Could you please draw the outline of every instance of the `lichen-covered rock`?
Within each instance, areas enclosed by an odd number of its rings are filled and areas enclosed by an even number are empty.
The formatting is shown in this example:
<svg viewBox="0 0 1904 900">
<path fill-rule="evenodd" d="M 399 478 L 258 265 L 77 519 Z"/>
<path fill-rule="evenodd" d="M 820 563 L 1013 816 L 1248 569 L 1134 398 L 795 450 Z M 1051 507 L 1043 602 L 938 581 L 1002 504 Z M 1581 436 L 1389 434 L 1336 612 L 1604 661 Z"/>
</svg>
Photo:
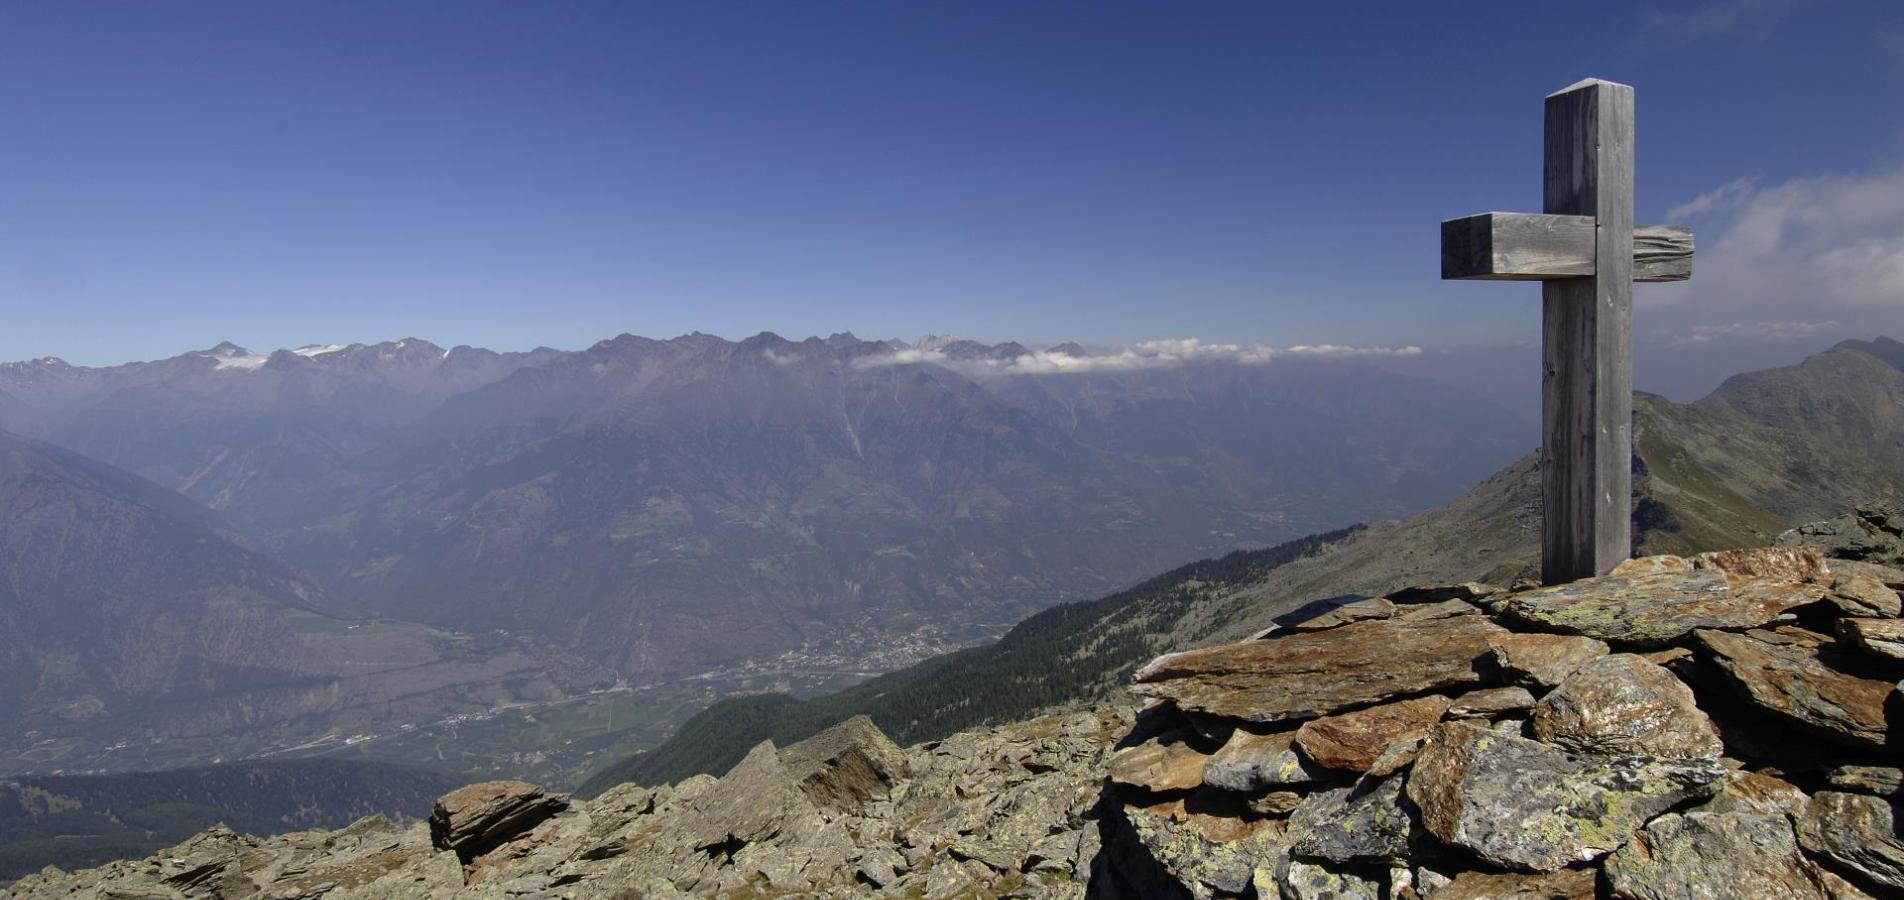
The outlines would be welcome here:
<svg viewBox="0 0 1904 900">
<path fill-rule="evenodd" d="M 438 849 L 453 851 L 466 863 L 525 832 L 568 806 L 566 798 L 550 794 L 538 786 L 519 781 L 501 780 L 470 785 L 446 795 L 436 801 L 430 821 L 432 841 Z"/>
<path fill-rule="evenodd" d="M 1717 669 L 1754 705 L 1830 739 L 1853 746 L 1880 749 L 1887 744 L 1886 704 L 1897 689 L 1892 682 L 1860 677 L 1838 667 L 1849 663 L 1846 650 L 1830 637 L 1790 626 L 1771 630 L 1756 630 L 1741 634 L 1701 630 L 1697 638 L 1711 654 Z"/>
<path fill-rule="evenodd" d="M 1380 877 L 1371 872 L 1349 867 L 1340 867 L 1333 864 L 1289 858 L 1274 870 L 1258 869 L 1253 882 L 1258 897 L 1280 897 L 1284 900 L 1382 900 L 1385 892 Z"/>
<path fill-rule="evenodd" d="M 1247 890 L 1258 867 L 1274 867 L 1285 859 L 1289 848 L 1283 821 L 1260 819 L 1245 823 L 1227 822 L 1217 817 L 1186 812 L 1180 802 L 1159 807 L 1129 809 L 1126 813 L 1139 839 L 1151 855 L 1178 879 L 1192 896 L 1209 897 L 1215 892 L 1239 894 Z"/>
<path fill-rule="evenodd" d="M 1711 760 L 1667 760 L 1644 757 L 1591 757 L 1571 755 L 1555 747 L 1462 722 L 1447 722 L 1438 727 L 1416 759 L 1407 783 L 1407 794 L 1419 807 L 1424 825 L 1442 842 L 1467 849 L 1494 865 L 1521 870 L 1550 871 L 1594 859 L 1618 847 L 1651 817 L 1690 800 L 1713 796 L 1723 784 L 1726 769 Z"/>
<path fill-rule="evenodd" d="M 1487 639 L 1501 630 L 1482 616 L 1457 616 L 1423 622 L 1361 621 L 1326 630 L 1294 633 L 1268 640 L 1218 646 L 1166 655 L 1143 667 L 1134 677 L 1138 695 L 1172 700 L 1179 708 L 1260 723 L 1309 718 L 1412 694 L 1479 683 L 1475 663 L 1492 651 Z"/>
<path fill-rule="evenodd" d="M 1682 573 L 1599 578 L 1509 595 L 1499 606 L 1505 619 L 1536 630 L 1586 636 L 1633 648 L 1659 648 L 1679 640 L 1697 629 L 1744 629 L 1768 624 L 1789 609 L 1822 599 L 1825 589 L 1808 583 L 1764 579 L 1735 584 L 1717 567 Z"/>
<path fill-rule="evenodd" d="M 1333 777 L 1327 769 L 1303 759 L 1294 749 L 1295 731 L 1266 734 L 1256 734 L 1244 729 L 1237 729 L 1228 742 L 1208 759 L 1203 768 L 1203 782 L 1213 787 L 1240 792 L 1253 792 L 1315 783 Z"/>
<path fill-rule="evenodd" d="M 1614 896 L 1639 900 L 1670 900 L 1702 896 L 1731 896 L 1769 900 L 1827 900 L 1828 896 L 1815 874 L 1815 867 L 1802 856 L 1790 820 L 1783 815 L 1745 812 L 1721 813 L 1695 811 L 1684 814 L 1667 814 L 1647 824 L 1631 841 L 1607 858 L 1604 868 Z"/>
<path fill-rule="evenodd" d="M 1532 633 L 1503 632 L 1490 638 L 1493 662 L 1514 681 L 1527 686 L 1544 689 L 1552 688 L 1589 661 L 1609 654 L 1609 647 L 1603 642 L 1589 637 Z"/>
<path fill-rule="evenodd" d="M 1530 725 L 1536 739 L 1576 752 L 1637 755 L 1673 758 L 1719 758 L 1723 745 L 1705 713 L 1698 708 L 1693 691 L 1666 669 L 1633 654 L 1615 654 L 1590 661 L 1567 678 L 1535 705 Z"/>
<path fill-rule="evenodd" d="M 1384 778 L 1366 778 L 1354 786 L 1313 793 L 1289 816 L 1289 834 L 1293 836 L 1292 852 L 1298 856 L 1318 858 L 1339 862 L 1403 862 L 1409 860 L 1411 849 L 1424 833 L 1414 803 L 1403 794 L 1404 776 L 1395 775 Z"/>
<path fill-rule="evenodd" d="M 1423 737 L 1451 706 L 1449 698 L 1438 695 L 1428 695 L 1306 721 L 1296 732 L 1295 742 L 1307 758 L 1324 767 L 1365 773 L 1392 741 Z"/>
<path fill-rule="evenodd" d="M 1899 835 L 1897 807 L 1885 800 L 1867 795 L 1836 792 L 1821 792 L 1813 796 L 1806 810 L 1797 822 L 1799 843 L 1808 851 L 1893 890 L 1904 891 L 1904 838 Z"/>
</svg>

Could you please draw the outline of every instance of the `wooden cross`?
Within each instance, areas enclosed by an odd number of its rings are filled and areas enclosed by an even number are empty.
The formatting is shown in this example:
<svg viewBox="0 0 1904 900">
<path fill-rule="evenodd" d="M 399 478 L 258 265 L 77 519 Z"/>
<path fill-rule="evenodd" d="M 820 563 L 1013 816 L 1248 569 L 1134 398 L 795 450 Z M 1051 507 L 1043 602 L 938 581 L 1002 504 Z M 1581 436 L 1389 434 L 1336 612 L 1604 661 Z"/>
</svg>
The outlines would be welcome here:
<svg viewBox="0 0 1904 900">
<path fill-rule="evenodd" d="M 1543 446 L 1541 460 L 1543 508 L 1543 580 L 1551 584 L 1604 574 L 1630 556 L 1632 375 L 1631 336 L 1632 282 L 1684 281 L 1690 277 L 1693 248 L 1691 229 L 1672 226 L 1638 226 L 1633 224 L 1634 94 L 1630 86 L 1589 78 L 1545 98 L 1545 214 L 1487 213 L 1442 223 L 1442 275 L 1443 279 L 1536 280 L 1543 282 Z"/>
</svg>

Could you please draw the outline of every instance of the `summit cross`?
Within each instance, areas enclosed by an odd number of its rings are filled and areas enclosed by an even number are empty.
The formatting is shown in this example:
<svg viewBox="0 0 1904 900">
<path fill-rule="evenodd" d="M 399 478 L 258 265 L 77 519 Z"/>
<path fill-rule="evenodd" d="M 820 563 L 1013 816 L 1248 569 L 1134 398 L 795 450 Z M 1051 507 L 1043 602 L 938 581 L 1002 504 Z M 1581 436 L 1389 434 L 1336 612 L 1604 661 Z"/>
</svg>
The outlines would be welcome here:
<svg viewBox="0 0 1904 900">
<path fill-rule="evenodd" d="M 1693 235 L 1687 227 L 1633 225 L 1634 91 L 1630 86 L 1589 78 L 1545 98 L 1544 214 L 1486 213 L 1442 222 L 1442 279 L 1541 280 L 1543 301 L 1542 577 L 1548 585 L 1605 574 L 1631 555 L 1632 360 L 1631 347 L 1632 282 L 1682 281 L 1691 277 Z"/>
</svg>

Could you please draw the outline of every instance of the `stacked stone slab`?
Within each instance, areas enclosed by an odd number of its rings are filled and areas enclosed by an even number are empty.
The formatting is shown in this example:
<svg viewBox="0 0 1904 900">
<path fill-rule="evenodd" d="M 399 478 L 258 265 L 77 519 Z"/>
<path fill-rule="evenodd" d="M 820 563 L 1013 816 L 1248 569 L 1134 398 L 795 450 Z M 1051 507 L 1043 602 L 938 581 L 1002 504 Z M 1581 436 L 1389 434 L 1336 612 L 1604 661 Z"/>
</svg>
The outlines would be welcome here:
<svg viewBox="0 0 1904 900">
<path fill-rule="evenodd" d="M 1151 702 L 1110 761 L 1110 792 L 1140 851 L 1108 857 L 1127 883 L 1167 881 L 1175 893 L 1197 897 L 1325 898 L 1634 897 L 1844 898 L 1904 895 L 1904 839 L 1899 838 L 1900 753 L 1891 723 L 1900 717 L 1900 571 L 1880 564 L 1828 560 L 1818 548 L 1800 546 L 1633 560 L 1605 577 L 1556 586 L 1432 585 L 1351 603 L 1269 629 L 1254 640 L 1166 655 L 1136 673 L 1134 691 Z"/>
</svg>

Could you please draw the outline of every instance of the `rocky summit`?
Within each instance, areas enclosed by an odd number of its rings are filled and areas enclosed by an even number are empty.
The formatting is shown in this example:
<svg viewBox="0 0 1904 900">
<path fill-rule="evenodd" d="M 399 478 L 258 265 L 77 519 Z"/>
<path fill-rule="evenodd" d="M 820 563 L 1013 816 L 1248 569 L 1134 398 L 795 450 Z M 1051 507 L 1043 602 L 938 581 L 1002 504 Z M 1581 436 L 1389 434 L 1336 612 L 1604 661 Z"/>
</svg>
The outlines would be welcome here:
<svg viewBox="0 0 1904 900">
<path fill-rule="evenodd" d="M 485 782 L 443 796 L 429 822 L 400 826 L 375 816 L 344 829 L 256 839 L 218 827 L 153 857 L 71 874 L 52 869 L 12 885 L 7 897 L 331 897 L 1011 896 L 1447 900 L 1478 898 L 1854 898 L 1904 895 L 1904 840 L 1899 834 L 1904 756 L 1889 726 L 1900 714 L 1899 596 L 1904 572 L 1857 540 L 1629 561 L 1607 576 L 1559 586 L 1430 585 L 1316 609 L 1239 642 L 1164 655 L 1136 672 L 1133 692 L 1148 706 L 1115 699 L 901 749 L 863 716 L 784 749 L 764 741 L 722 777 L 698 776 L 667 787 L 620 786 L 591 801 L 572 801 L 523 782 Z"/>
</svg>

